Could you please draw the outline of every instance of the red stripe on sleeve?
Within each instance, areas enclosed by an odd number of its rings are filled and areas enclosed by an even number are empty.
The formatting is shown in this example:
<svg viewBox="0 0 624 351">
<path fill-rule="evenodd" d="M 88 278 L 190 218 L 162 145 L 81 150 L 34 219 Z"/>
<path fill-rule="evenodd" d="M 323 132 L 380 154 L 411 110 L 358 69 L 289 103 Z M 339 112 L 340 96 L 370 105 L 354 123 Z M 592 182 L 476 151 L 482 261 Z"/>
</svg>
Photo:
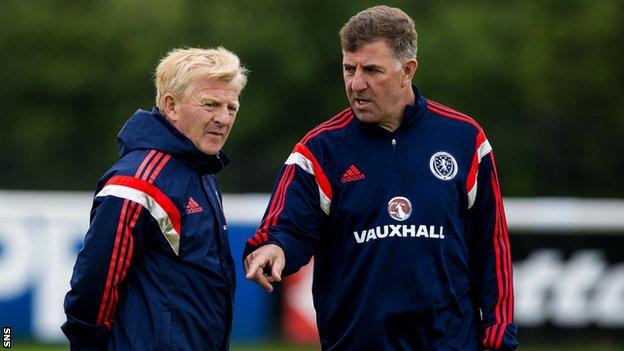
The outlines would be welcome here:
<svg viewBox="0 0 624 351">
<path fill-rule="evenodd" d="M 107 185 L 123 185 L 140 191 L 152 197 L 163 209 L 167 214 L 172 223 L 174 228 L 179 235 L 181 232 L 181 215 L 174 203 L 160 189 L 144 180 L 129 176 L 115 176 L 108 180 Z"/>
<path fill-rule="evenodd" d="M 503 275 L 504 279 L 503 280 L 504 284 L 502 297 L 501 312 L 501 319 L 502 323 L 508 322 L 508 311 L 507 304 L 508 306 L 509 282 L 509 271 L 507 265 L 507 255 L 508 253 L 505 249 L 504 241 L 505 231 L 503 227 L 503 215 L 500 196 L 500 192 L 496 180 L 493 176 L 496 187 L 495 191 L 497 195 L 496 206 L 497 206 L 498 224 L 499 228 L 497 241 L 501 252 L 501 259 L 500 263 L 502 267 Z"/>
<path fill-rule="evenodd" d="M 120 215 L 105 286 L 97 317 L 96 324 L 103 324 L 110 330 L 113 322 L 119 296 L 118 287 L 125 277 L 129 268 L 132 258 L 134 242 L 132 231 L 139 217 L 142 207 L 137 203 L 124 199 Z M 125 176 L 113 176 L 106 184 L 127 186 L 141 191 L 151 196 L 166 211 L 178 234 L 180 233 L 180 215 L 178 209 L 169 198 L 152 184 L 162 169 L 171 157 L 155 150 L 151 150 L 143 160 L 135 173 L 135 177 Z M 137 179 L 140 175 L 142 179 Z M 154 172 L 150 174 L 153 168 Z"/>
<path fill-rule="evenodd" d="M 475 120 L 468 116 L 455 110 L 431 100 L 427 100 L 427 108 L 433 111 L 446 117 L 463 121 L 470 124 L 474 126 L 482 133 L 482 129 L 480 126 Z"/>
<path fill-rule="evenodd" d="M 279 215 L 282 211 L 284 207 L 286 199 L 288 188 L 294 178 L 294 177 L 296 173 L 296 168 L 293 164 L 291 171 L 284 187 L 284 190 L 278 205 L 278 207 L 270 224 L 271 225 L 275 225 L 277 222 Z M 268 240 L 268 229 L 266 233 L 265 231 L 265 240 Z"/>
<path fill-rule="evenodd" d="M 268 231 L 270 225 L 275 225 L 280 214 L 283 209 L 287 192 L 288 187 L 293 179 L 296 169 L 294 165 L 288 165 L 288 172 L 285 178 L 285 181 L 282 187 L 282 190 L 277 200 L 275 209 L 270 219 L 268 217 L 265 225 L 265 229 L 263 232 L 262 241 L 268 241 Z"/>
<path fill-rule="evenodd" d="M 149 161 L 156 152 L 156 150 L 151 150 L 148 154 L 144 159 L 140 165 L 136 173 L 135 172 L 135 177 L 139 177 L 148 161 Z"/>
<path fill-rule="evenodd" d="M 121 249 L 124 244 L 122 237 L 126 219 L 126 214 L 128 209 L 129 201 L 125 199 L 120 214 L 120 215 L 112 253 L 106 282 L 102 298 L 98 312 L 97 322 L 95 323 L 101 324 L 104 322 L 106 313 L 109 305 L 110 298 L 113 281 L 119 263 L 117 258 Z M 150 150 L 139 166 L 134 177 L 138 177 L 144 170 L 149 161 L 151 160 L 152 165 L 154 161 L 153 157 L 156 153 L 156 150 Z M 111 327 L 110 323 L 106 323 L 107 329 Z"/>
<path fill-rule="evenodd" d="M 509 251 L 506 246 L 505 239 L 507 236 L 503 221 L 504 215 L 501 202 L 498 202 L 499 210 L 498 209 L 500 219 L 499 220 L 500 231 L 499 240 L 499 244 L 502 250 L 502 258 L 501 263 L 503 266 L 503 270 L 505 278 L 505 286 L 504 290 L 502 310 L 503 322 L 506 323 L 510 321 L 510 316 L 509 309 L 511 280 L 511 269 L 508 264 L 510 260 L 509 255 Z"/>
<path fill-rule="evenodd" d="M 502 234 L 502 226 L 500 209 L 497 203 L 496 217 L 497 215 L 497 232 L 496 241 L 497 249 L 500 253 L 500 259 L 496 262 L 497 268 L 502 270 L 503 290 L 501 291 L 499 286 L 499 295 L 496 307 L 497 320 L 498 322 L 496 326 L 496 332 L 492 334 L 490 345 L 495 348 L 498 348 L 499 341 L 504 334 L 505 322 L 507 319 L 507 312 L 505 304 L 506 304 L 508 291 L 508 273 L 504 264 L 505 256 L 504 250 L 501 250 L 502 246 L 501 238 Z"/>
<path fill-rule="evenodd" d="M 496 336 L 496 341 L 494 345 L 492 346 L 496 349 L 499 349 L 502 343 L 503 338 L 504 338 L 506 327 L 508 324 L 509 323 L 505 323 L 501 324 L 499 332 L 497 338 Z"/>
<path fill-rule="evenodd" d="M 304 136 L 304 138 L 320 129 L 328 126 L 334 123 L 342 118 L 350 109 L 351 108 L 346 108 L 346 109 L 342 111 L 330 118 L 330 119 L 323 122 L 315 127 L 307 133 Z"/>
<path fill-rule="evenodd" d="M 352 109 L 347 108 L 335 116 L 314 128 L 305 135 L 300 142 L 305 144 L 312 138 L 317 135 L 325 129 L 332 128 L 332 126 L 338 125 L 342 123 L 346 117 L 347 119 Z"/>
<path fill-rule="evenodd" d="M 501 269 L 501 255 L 498 243 L 498 238 L 500 231 L 500 226 L 499 219 L 500 219 L 498 206 L 496 209 L 494 229 L 492 244 L 494 248 L 495 256 L 495 266 L 497 281 L 497 285 L 498 297 L 495 306 L 494 311 L 496 323 L 496 327 L 498 327 L 502 321 L 501 306 L 503 295 L 503 279 Z M 494 332 L 490 335 L 490 339 L 488 341 L 488 345 L 493 345 L 494 343 L 496 332 Z M 494 173 L 491 176 L 492 190 L 494 193 L 496 188 L 494 182 Z"/>
<path fill-rule="evenodd" d="M 126 275 L 132 259 L 134 238 L 132 233 L 143 207 L 136 203 L 130 203 L 130 216 L 128 216 L 129 224 L 127 221 L 124 227 L 124 231 L 122 249 L 119 260 L 120 262 L 116 270 L 114 282 L 111 287 L 112 293 L 112 297 L 110 300 L 107 310 L 109 312 L 104 314 L 103 322 L 112 326 L 119 296 L 119 291 L 118 286 L 124 279 Z"/>
<path fill-rule="evenodd" d="M 253 246 L 258 246 L 260 243 L 256 241 L 256 238 L 254 237 L 252 237 L 247 240 L 247 243 Z"/>
<path fill-rule="evenodd" d="M 482 345 L 487 348 L 489 346 L 488 342 L 490 335 L 492 331 L 492 326 L 490 326 L 486 328 L 484 332 L 484 337 L 482 341 Z"/>
<path fill-rule="evenodd" d="M 496 191 L 497 201 L 501 218 L 502 237 L 503 243 L 503 249 L 506 255 L 505 266 L 508 273 L 508 289 L 509 295 L 507 307 L 508 311 L 508 318 L 506 322 L 511 323 L 513 319 L 513 282 L 512 275 L 513 277 L 512 266 L 511 253 L 509 240 L 508 229 L 500 187 L 495 160 L 493 152 L 491 152 L 490 157 L 496 182 Z"/>
<path fill-rule="evenodd" d="M 505 216 L 503 203 L 501 195 L 500 186 L 498 182 L 498 178 L 494 173 L 492 177 L 495 188 L 496 199 L 499 217 L 500 234 L 499 237 L 499 244 L 503 252 L 503 258 L 501 264 L 503 267 L 506 280 L 505 281 L 506 285 L 505 289 L 503 309 L 503 330 L 500 335 L 496 338 L 496 347 L 499 347 L 504 337 L 504 330 L 507 325 L 513 321 L 513 278 L 510 247 L 506 221 Z M 494 169 L 495 169 L 494 158 L 492 155 L 491 157 Z"/>
<path fill-rule="evenodd" d="M 308 143 L 311 139 L 322 133 L 326 131 L 334 130 L 342 128 L 349 124 L 352 119 L 353 115 L 350 109 L 341 117 L 336 119 L 330 124 L 325 124 L 318 127 L 313 131 L 309 132 L 299 143 L 304 145 Z"/>
<path fill-rule="evenodd" d="M 479 161 L 479 149 L 481 145 L 485 142 L 486 138 L 484 133 L 481 131 L 477 133 L 476 139 L 475 152 L 473 156 L 471 167 L 466 180 L 466 192 L 470 192 L 473 188 L 476 182 L 476 177 L 478 173 Z"/>
<path fill-rule="evenodd" d="M 149 183 L 153 183 L 160 172 L 167 163 L 171 157 L 171 155 L 167 154 L 156 168 L 149 178 Z"/>
<path fill-rule="evenodd" d="M 347 125 L 352 120 L 353 116 L 350 107 L 332 118 L 316 127 L 306 134 L 302 139 L 295 147 L 293 152 L 298 152 L 311 161 L 316 180 L 319 186 L 326 196 L 331 200 L 332 192 L 329 182 L 318 162 L 309 150 L 303 145 L 313 138 L 323 132 L 331 130 L 339 129 Z M 287 165 L 285 171 L 283 172 L 276 191 L 273 196 L 266 216 L 260 224 L 254 236 L 246 241 L 253 246 L 259 245 L 264 241 L 268 240 L 268 229 L 269 225 L 276 224 L 279 216 L 285 205 L 285 196 L 288 186 L 294 177 L 295 173 L 295 165 Z"/>
<path fill-rule="evenodd" d="M 302 140 L 306 139 L 309 135 L 321 129 L 331 125 L 335 123 L 343 117 L 348 112 L 349 108 L 347 108 L 334 116 L 328 120 L 325 121 L 315 127 L 305 134 Z"/>
<path fill-rule="evenodd" d="M 498 180 L 497 170 L 493 153 L 490 155 L 494 171 L 496 176 L 497 182 L 497 188 L 498 192 L 499 204 L 501 214 L 503 233 L 504 250 L 505 250 L 507 259 L 505 263 L 508 270 L 508 292 L 509 294 L 507 303 L 508 315 L 507 323 L 512 323 L 513 319 L 514 294 L 513 293 L 513 270 L 511 256 L 511 252 L 508 232 L 508 228 L 506 220 L 500 187 Z"/>
<path fill-rule="evenodd" d="M 501 292 L 501 283 L 499 280 L 499 297 L 497 301 L 495 310 L 497 325 L 497 331 L 491 334 L 489 340 L 489 346 L 497 348 L 501 345 L 506 327 L 513 319 L 513 285 L 511 259 L 508 237 L 503 204 L 497 177 L 494 171 L 491 176 L 491 184 L 496 203 L 496 223 L 495 250 L 497 254 L 496 264 L 497 274 L 497 279 L 502 266 L 503 288 Z M 491 157 L 493 162 L 493 154 Z M 495 165 L 493 164 L 495 170 Z"/>
<path fill-rule="evenodd" d="M 155 156 L 153 158 L 149 163 L 149 164 L 145 169 L 142 175 L 141 174 L 141 179 L 142 179 L 146 180 L 151 171 L 164 155 L 162 152 L 157 151 Z"/>
<path fill-rule="evenodd" d="M 98 316 L 96 322 L 98 324 L 102 324 L 111 291 L 116 265 L 117 267 L 117 259 L 120 250 L 125 219 L 127 211 L 129 200 L 124 200 L 119 218 L 112 255 L 110 262 L 105 286 L 102 298 L 98 312 Z"/>
<path fill-rule="evenodd" d="M 309 160 L 312 164 L 315 177 L 318 184 L 321 189 L 326 196 L 331 200 L 332 198 L 332 190 L 328 179 L 318 161 L 309 149 L 299 142 L 295 147 L 293 151 L 301 154 Z"/>
<path fill-rule="evenodd" d="M 281 177 L 276 191 L 272 199 L 269 209 L 266 216 L 260 225 L 256 232 L 255 239 L 258 245 L 264 241 L 264 238 L 268 236 L 268 227 L 271 220 L 276 210 L 278 204 L 282 195 L 288 174 L 293 167 L 293 165 L 286 165 Z"/>
<path fill-rule="evenodd" d="M 502 324 L 496 324 L 493 329 L 490 338 L 488 346 L 488 348 L 498 348 L 495 343 L 495 339 L 496 341 L 500 335 L 504 333 L 504 325 Z"/>
</svg>

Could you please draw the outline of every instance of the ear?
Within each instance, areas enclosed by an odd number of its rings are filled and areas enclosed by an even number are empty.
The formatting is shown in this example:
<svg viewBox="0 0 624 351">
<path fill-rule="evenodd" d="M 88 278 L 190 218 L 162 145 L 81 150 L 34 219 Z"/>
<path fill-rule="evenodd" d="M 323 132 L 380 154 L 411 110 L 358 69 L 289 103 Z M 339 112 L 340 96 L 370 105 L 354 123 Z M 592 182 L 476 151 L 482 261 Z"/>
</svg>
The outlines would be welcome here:
<svg viewBox="0 0 624 351">
<path fill-rule="evenodd" d="M 414 76 L 418 66 L 418 62 L 415 58 L 414 59 L 410 59 L 405 62 L 402 69 L 403 71 L 403 75 L 402 86 L 408 85 L 412 85 L 412 80 Z"/>
<path fill-rule="evenodd" d="M 178 119 L 176 108 L 176 102 L 174 96 L 170 93 L 165 93 L 162 98 L 162 104 L 164 116 L 170 123 L 175 124 Z"/>
</svg>

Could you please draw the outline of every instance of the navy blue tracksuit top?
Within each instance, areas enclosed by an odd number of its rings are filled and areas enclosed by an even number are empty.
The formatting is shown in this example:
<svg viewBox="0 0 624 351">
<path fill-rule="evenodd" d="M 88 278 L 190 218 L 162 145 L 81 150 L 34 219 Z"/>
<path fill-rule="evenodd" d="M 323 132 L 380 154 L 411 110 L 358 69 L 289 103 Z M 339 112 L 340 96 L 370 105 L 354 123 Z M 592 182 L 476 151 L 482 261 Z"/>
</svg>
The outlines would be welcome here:
<svg viewBox="0 0 624 351">
<path fill-rule="evenodd" d="M 71 350 L 228 350 L 231 327 L 235 280 L 234 264 L 231 255 L 219 189 L 214 176 L 229 161 L 222 152 L 214 156 L 204 155 L 155 109 L 150 111 L 139 110 L 129 119 L 119 134 L 120 158 L 99 180 L 93 203 L 90 226 L 86 234 L 83 248 L 78 255 L 71 281 L 71 289 L 65 297 L 66 323 L 61 327 L 70 342 Z"/>
<path fill-rule="evenodd" d="M 416 104 L 406 106 L 401 126 L 393 132 L 359 121 L 349 108 L 313 129 L 297 144 L 281 169 L 268 207 L 255 235 L 248 240 L 244 255 L 267 243 L 274 243 L 283 248 L 286 258 L 285 275 L 295 272 L 314 256 L 313 296 L 322 348 L 326 350 L 514 350 L 517 345 L 513 313 L 512 269 L 507 229 L 493 153 L 482 129 L 472 118 L 422 97 L 415 88 Z"/>
</svg>

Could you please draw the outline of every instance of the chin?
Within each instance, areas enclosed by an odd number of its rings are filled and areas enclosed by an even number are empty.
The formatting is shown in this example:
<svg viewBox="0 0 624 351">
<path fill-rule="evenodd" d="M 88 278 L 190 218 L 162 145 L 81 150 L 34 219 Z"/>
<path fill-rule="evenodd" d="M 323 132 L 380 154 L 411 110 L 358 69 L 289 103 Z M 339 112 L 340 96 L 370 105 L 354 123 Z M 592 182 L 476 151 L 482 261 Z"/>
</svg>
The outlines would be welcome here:
<svg viewBox="0 0 624 351">
<path fill-rule="evenodd" d="M 208 155 L 216 155 L 221 149 L 221 147 L 212 146 L 210 147 L 200 147 L 199 150 L 200 151 L 205 154 Z"/>
<path fill-rule="evenodd" d="M 377 118 L 369 113 L 364 113 L 354 109 L 355 114 L 356 116 L 361 122 L 366 123 L 374 123 L 378 122 L 378 118 Z"/>
</svg>

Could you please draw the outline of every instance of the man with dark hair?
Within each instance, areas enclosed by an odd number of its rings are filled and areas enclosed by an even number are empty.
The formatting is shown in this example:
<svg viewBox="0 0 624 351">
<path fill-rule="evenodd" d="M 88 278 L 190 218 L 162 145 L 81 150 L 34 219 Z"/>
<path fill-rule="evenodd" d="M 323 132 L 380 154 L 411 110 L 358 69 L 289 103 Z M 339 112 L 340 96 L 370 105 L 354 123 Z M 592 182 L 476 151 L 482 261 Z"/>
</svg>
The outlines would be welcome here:
<svg viewBox="0 0 624 351">
<path fill-rule="evenodd" d="M 513 294 L 511 261 L 507 229 L 493 153 L 482 129 L 474 120 L 463 114 L 423 97 L 411 83 L 417 68 L 416 51 L 417 36 L 412 19 L 400 9 L 377 5 L 353 16 L 340 31 L 343 56 L 343 76 L 350 107 L 310 131 L 295 147 L 278 174 L 278 180 L 265 215 L 255 235 L 248 240 L 244 256 L 247 276 L 268 290 L 285 275 L 294 273 L 315 256 L 313 293 L 322 348 L 328 350 L 513 350 L 517 347 L 516 327 L 513 323 Z"/>
</svg>

